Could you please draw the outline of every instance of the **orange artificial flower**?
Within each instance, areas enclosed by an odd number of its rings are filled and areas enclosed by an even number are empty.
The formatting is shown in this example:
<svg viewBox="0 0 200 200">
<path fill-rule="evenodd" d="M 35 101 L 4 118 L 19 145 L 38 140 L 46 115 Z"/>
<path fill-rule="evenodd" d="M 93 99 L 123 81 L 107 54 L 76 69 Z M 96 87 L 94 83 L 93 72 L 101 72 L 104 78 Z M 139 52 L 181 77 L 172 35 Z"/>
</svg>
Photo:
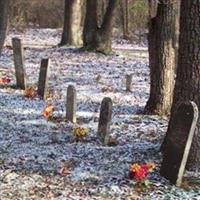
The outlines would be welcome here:
<svg viewBox="0 0 200 200">
<path fill-rule="evenodd" d="M 156 164 L 152 162 L 149 162 L 146 164 L 148 171 L 152 172 L 151 171 L 156 168 Z"/>
<path fill-rule="evenodd" d="M 141 167 L 138 163 L 134 163 L 136 164 L 131 165 L 131 171 L 135 173 L 137 173 L 141 168 Z"/>
</svg>

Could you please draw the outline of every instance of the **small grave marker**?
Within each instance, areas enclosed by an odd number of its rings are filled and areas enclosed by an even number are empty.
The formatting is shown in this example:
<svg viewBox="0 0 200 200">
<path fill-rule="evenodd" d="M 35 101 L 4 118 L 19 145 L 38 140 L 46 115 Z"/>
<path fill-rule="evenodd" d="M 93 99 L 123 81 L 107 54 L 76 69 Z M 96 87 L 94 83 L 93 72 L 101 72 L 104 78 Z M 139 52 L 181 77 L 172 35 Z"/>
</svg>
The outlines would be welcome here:
<svg viewBox="0 0 200 200">
<path fill-rule="evenodd" d="M 126 77 L 126 91 L 131 92 L 132 90 L 132 80 L 133 74 L 127 74 Z"/>
<path fill-rule="evenodd" d="M 38 88 L 37 92 L 39 96 L 43 99 L 45 99 L 47 95 L 48 82 L 49 70 L 49 59 L 42 59 L 40 69 L 39 79 L 38 84 Z"/>
<path fill-rule="evenodd" d="M 187 103 L 182 103 L 178 108 L 171 122 L 171 124 L 168 136 L 166 139 L 165 150 L 163 154 L 163 160 L 160 171 L 161 175 L 170 180 L 170 182 L 179 186 L 181 185 L 183 175 L 187 161 L 194 134 L 194 133 L 198 118 L 198 109 L 197 105 L 193 102 L 185 102 Z"/>
<path fill-rule="evenodd" d="M 102 102 L 101 104 L 100 115 L 99 119 L 98 130 L 97 135 L 106 146 L 109 141 L 110 135 L 109 137 L 110 132 L 110 128 L 112 115 L 112 100 L 110 98 L 106 97 L 105 97 Z"/>
<path fill-rule="evenodd" d="M 18 38 L 12 38 L 13 54 L 14 58 L 14 62 L 16 77 L 16 84 L 17 88 L 19 88 L 25 90 L 26 88 L 26 74 L 24 64 L 24 51 L 23 46 L 20 39 Z"/>
<path fill-rule="evenodd" d="M 77 105 L 76 98 L 77 94 L 76 96 L 76 90 L 74 86 L 73 85 L 69 85 L 67 89 L 67 94 L 66 109 L 66 116 L 67 120 L 72 121 L 70 122 L 76 123 L 76 109 Z"/>
</svg>

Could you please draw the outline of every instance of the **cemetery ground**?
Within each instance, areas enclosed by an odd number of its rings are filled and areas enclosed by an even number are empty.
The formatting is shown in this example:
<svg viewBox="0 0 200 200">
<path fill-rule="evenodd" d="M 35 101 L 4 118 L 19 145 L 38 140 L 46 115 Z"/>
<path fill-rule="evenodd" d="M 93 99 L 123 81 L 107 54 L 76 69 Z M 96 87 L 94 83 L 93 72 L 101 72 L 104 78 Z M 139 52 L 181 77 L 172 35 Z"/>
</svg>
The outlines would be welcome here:
<svg viewBox="0 0 200 200">
<path fill-rule="evenodd" d="M 180 188 L 173 185 L 160 176 L 159 172 L 162 156 L 159 150 L 167 129 L 168 118 L 141 114 L 149 94 L 149 79 L 148 54 L 146 46 L 131 45 L 120 40 L 113 42 L 114 51 L 112 55 L 107 56 L 90 52 L 83 52 L 71 47 L 57 47 L 60 37 L 60 31 L 48 29 L 30 29 L 23 33 L 14 32 L 9 34 L 6 41 L 6 46 L 0 59 L 0 75 L 8 77 L 12 82 L 0 86 L 0 199 L 70 199 L 103 199 L 107 200 L 112 199 L 167 199 L 200 199 L 200 181 L 198 172 L 186 172 L 184 177 L 183 184 Z M 46 100 L 35 97 L 31 99 L 24 96 L 24 91 L 12 87 L 16 84 L 13 57 L 13 51 L 11 47 L 11 40 L 14 36 L 21 38 L 24 44 L 25 65 L 27 76 L 27 85 L 32 86 L 37 86 L 41 59 L 50 58 L 48 86 L 49 94 Z M 97 139 L 97 131 L 101 101 L 106 97 L 111 97 L 113 104 L 111 130 L 112 143 L 105 146 Z M 157 166 L 156 170 L 149 175 L 150 186 L 139 191 L 133 184 L 133 180 L 128 179 L 130 167 L 133 163 L 144 163 L 150 161 L 155 162 Z M 73 124 L 64 120 L 66 113 L 66 94 L 68 85 L 73 85 L 77 92 L 77 123 Z M 47 120 L 43 115 L 43 110 L 49 104 L 53 104 L 55 108 L 55 114 L 62 120 L 54 121 Z M 73 127 L 81 127 L 89 129 L 89 134 L 81 141 L 77 141 L 73 134 Z M 132 74 L 132 91 L 126 91 L 125 84 L 126 74 Z"/>
</svg>

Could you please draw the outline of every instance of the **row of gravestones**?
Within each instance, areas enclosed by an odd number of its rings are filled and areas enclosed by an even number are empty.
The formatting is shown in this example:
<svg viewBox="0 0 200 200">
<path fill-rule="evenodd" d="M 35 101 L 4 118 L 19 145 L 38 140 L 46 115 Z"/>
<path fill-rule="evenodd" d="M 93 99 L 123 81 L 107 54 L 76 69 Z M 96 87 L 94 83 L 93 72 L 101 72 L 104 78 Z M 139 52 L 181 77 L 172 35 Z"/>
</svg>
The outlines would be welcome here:
<svg viewBox="0 0 200 200">
<path fill-rule="evenodd" d="M 183 176 L 194 134 L 194 133 L 198 118 L 198 108 L 194 102 L 187 102 L 181 104 L 174 115 L 171 120 L 171 125 L 169 128 L 169 134 L 165 137 L 163 156 L 163 160 L 160 171 L 161 175 L 168 179 L 173 183 L 179 186 L 181 185 Z M 100 115 L 97 134 L 103 144 L 106 145 L 108 144 L 110 136 L 110 129 L 112 113 L 112 100 L 107 97 L 103 99 L 101 104 Z M 24 66 L 23 49 L 21 42 L 18 38 L 13 38 L 12 43 L 13 43 L 14 59 L 16 73 L 17 87 L 24 89 L 26 88 L 26 82 Z M 67 91 L 66 118 L 70 121 L 74 123 L 76 122 L 76 90 L 73 85 L 69 85 Z M 38 95 L 45 99 L 47 85 L 48 75 L 48 71 L 49 59 L 43 59 L 41 64 L 38 87 Z M 126 87 L 127 91 L 131 91 L 132 74 L 126 76 Z"/>
<path fill-rule="evenodd" d="M 16 74 L 16 82 L 17 88 L 24 89 L 26 89 L 26 75 L 24 63 L 24 49 L 22 45 L 21 40 L 17 38 L 13 38 L 12 41 L 14 58 L 14 62 Z M 102 142 L 106 145 L 109 141 L 109 136 L 111 120 L 112 110 L 112 100 L 109 98 L 104 98 L 102 102 L 101 107 L 99 123 L 98 130 L 97 134 Z M 67 91 L 66 115 L 66 119 L 74 123 L 76 123 L 76 106 L 77 108 L 76 99 L 76 90 L 74 86 L 70 85 L 69 84 Z M 42 59 L 41 64 L 39 76 L 38 86 L 38 90 L 37 91 L 38 95 L 44 99 L 46 98 L 48 79 L 49 59 Z M 130 76 L 127 80 L 127 90 L 130 91 L 131 85 Z M 132 75 L 131 78 L 132 80 Z"/>
<path fill-rule="evenodd" d="M 24 49 L 21 40 L 18 38 L 13 38 L 12 40 L 13 52 L 14 56 L 14 60 L 16 75 L 16 79 L 17 87 L 21 89 L 25 89 L 26 87 L 26 74 L 24 64 Z M 39 78 L 38 91 L 38 95 L 42 97 L 43 98 L 45 98 L 46 93 L 45 92 L 47 84 L 48 69 L 49 61 L 48 59 L 43 59 L 41 62 L 40 74 Z M 132 79 L 133 75 L 132 74 L 128 74 L 127 76 L 126 74 L 126 91 L 131 92 L 132 90 Z"/>
</svg>

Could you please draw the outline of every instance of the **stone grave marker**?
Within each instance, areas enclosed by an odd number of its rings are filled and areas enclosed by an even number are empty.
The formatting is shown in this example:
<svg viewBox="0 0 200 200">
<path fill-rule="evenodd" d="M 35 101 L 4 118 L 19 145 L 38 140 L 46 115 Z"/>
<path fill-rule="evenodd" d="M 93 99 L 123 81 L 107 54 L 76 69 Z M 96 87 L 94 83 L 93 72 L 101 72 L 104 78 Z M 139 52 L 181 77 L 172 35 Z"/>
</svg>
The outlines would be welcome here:
<svg viewBox="0 0 200 200">
<path fill-rule="evenodd" d="M 76 109 L 77 105 L 76 98 L 77 94 L 76 96 L 76 90 L 74 86 L 73 85 L 69 85 L 67 89 L 67 93 L 66 108 L 66 119 L 74 123 L 76 123 Z"/>
<path fill-rule="evenodd" d="M 13 53 L 14 61 L 15 70 L 16 78 L 16 84 L 17 88 L 24 89 L 22 90 L 26 89 L 26 74 L 24 64 L 24 49 L 20 39 L 18 38 L 12 38 Z"/>
<path fill-rule="evenodd" d="M 126 77 L 126 91 L 131 92 L 132 90 L 132 80 L 133 74 L 127 74 Z"/>
<path fill-rule="evenodd" d="M 181 185 L 184 172 L 191 146 L 194 134 L 194 133 L 198 118 L 198 109 L 197 105 L 193 102 L 189 101 L 191 102 L 186 102 L 181 104 L 178 108 L 172 119 L 171 124 L 169 131 L 168 137 L 166 139 L 165 150 L 163 153 L 163 160 L 160 171 L 160 174 L 170 181 L 170 182 L 179 186 Z"/>
<path fill-rule="evenodd" d="M 38 88 L 37 92 L 39 96 L 43 99 L 45 99 L 47 95 L 48 82 L 49 70 L 49 59 L 42 59 L 40 68 L 39 79 L 38 84 Z"/>
<path fill-rule="evenodd" d="M 112 114 L 112 100 L 110 98 L 106 97 L 105 97 L 102 102 L 101 104 L 100 115 L 99 119 L 98 130 L 97 135 L 101 141 L 103 143 L 104 143 L 106 146 L 109 141 L 110 135 L 110 129 Z"/>
</svg>

